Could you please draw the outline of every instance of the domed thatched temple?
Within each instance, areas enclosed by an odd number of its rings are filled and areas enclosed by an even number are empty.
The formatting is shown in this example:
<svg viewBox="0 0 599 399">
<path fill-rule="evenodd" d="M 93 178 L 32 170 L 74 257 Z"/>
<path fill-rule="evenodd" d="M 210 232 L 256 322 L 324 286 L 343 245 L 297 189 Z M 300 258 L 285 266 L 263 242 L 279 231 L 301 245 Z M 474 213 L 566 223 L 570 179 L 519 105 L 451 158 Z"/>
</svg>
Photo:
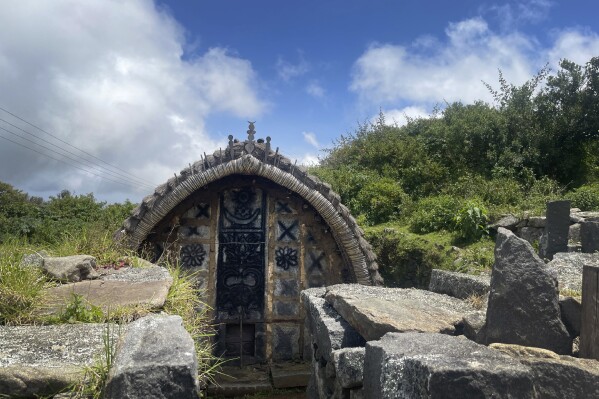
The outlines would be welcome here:
<svg viewBox="0 0 599 399">
<path fill-rule="evenodd" d="M 250 122 L 247 141 L 239 142 L 230 135 L 228 148 L 206 156 L 159 187 L 138 206 L 124 223 L 121 234 L 132 249 L 153 251 L 157 259 L 165 251 L 178 257 L 181 268 L 196 272 L 206 293 L 204 300 L 212 308 L 215 321 L 219 326 L 216 344 L 218 353 L 244 358 L 244 363 L 253 361 L 300 359 L 304 353 L 304 316 L 300 300 L 300 291 L 307 288 L 352 282 L 368 285 L 381 284 L 375 257 L 356 222 L 329 185 L 320 181 L 271 148 L 271 138 L 254 140 L 254 124 Z"/>
</svg>

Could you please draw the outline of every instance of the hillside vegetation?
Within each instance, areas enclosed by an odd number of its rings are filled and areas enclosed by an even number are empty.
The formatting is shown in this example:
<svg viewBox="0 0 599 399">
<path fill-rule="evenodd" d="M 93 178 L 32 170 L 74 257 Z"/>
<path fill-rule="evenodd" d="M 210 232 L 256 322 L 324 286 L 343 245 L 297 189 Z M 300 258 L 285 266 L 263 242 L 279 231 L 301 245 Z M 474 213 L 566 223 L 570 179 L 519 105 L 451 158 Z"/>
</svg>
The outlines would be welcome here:
<svg viewBox="0 0 599 399">
<path fill-rule="evenodd" d="M 599 210 L 599 57 L 594 57 L 584 67 L 563 59 L 557 72 L 551 76 L 546 68 L 521 86 L 510 84 L 499 73 L 499 89 L 486 84 L 495 101 L 492 105 L 479 101 L 473 104 L 449 103 L 437 108 L 429 118 L 409 119 L 405 126 L 389 125 L 381 112 L 376 122 L 360 124 L 355 132 L 341 137 L 327 153 L 319 166 L 311 168 L 311 172 L 330 183 L 363 226 L 376 226 L 365 230 L 378 252 L 382 273 L 389 285 L 425 285 L 431 267 L 476 271 L 491 267 L 493 242 L 487 237 L 487 224 L 505 214 L 543 214 L 547 200 L 569 198 L 573 206 L 586 210 Z M 451 249 L 452 245 L 458 245 L 465 250 Z"/>
</svg>

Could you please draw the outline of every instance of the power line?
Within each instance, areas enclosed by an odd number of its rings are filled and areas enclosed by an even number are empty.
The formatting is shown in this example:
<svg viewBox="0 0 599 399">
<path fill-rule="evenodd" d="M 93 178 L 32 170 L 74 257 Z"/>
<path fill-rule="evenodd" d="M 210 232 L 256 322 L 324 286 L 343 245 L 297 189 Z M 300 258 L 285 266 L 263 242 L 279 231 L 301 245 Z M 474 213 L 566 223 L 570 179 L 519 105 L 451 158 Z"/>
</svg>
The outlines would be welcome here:
<svg viewBox="0 0 599 399">
<path fill-rule="evenodd" d="M 0 106 L 0 110 L 16 118 L 25 123 L 46 134 L 47 134 L 62 143 L 68 145 L 68 146 L 77 150 L 101 162 L 106 165 L 107 165 L 128 175 L 135 178 L 137 177 L 124 170 L 112 164 L 105 161 L 98 157 L 67 142 L 59 138 L 45 130 L 31 123 L 9 111 L 1 107 Z M 145 180 L 143 180 L 150 184 L 155 188 L 156 184 Z"/>
<path fill-rule="evenodd" d="M 19 138 L 19 139 L 27 141 L 45 149 L 59 155 L 69 159 L 82 165 L 86 167 L 91 167 L 100 173 L 107 173 L 111 175 L 115 178 L 133 185 L 140 187 L 153 188 L 153 187 L 145 183 L 140 183 L 126 177 L 124 178 L 120 177 L 116 174 L 108 169 L 105 171 L 97 168 L 95 164 L 89 165 L 86 164 L 77 159 L 76 159 L 45 146 L 25 137 L 20 136 L 20 135 L 13 132 L 0 126 L 0 130 L 4 130 L 6 132 Z M 58 146 L 55 146 L 63 151 L 70 153 L 69 151 L 65 150 Z M 75 153 L 71 155 L 77 156 Z"/>
<path fill-rule="evenodd" d="M 131 181 L 135 180 L 141 184 L 146 185 L 146 181 L 136 177 L 132 178 L 122 173 L 114 172 L 109 169 L 98 164 L 88 160 L 80 155 L 79 155 L 49 141 L 17 126 L 4 119 L 0 118 L 0 122 L 1 121 L 21 131 L 61 150 L 76 157 L 89 164 L 97 168 L 103 169 L 107 172 L 101 171 L 103 173 L 109 173 L 116 177 L 119 176 L 127 180 Z M 148 187 L 154 187 L 148 185 Z"/>
<path fill-rule="evenodd" d="M 96 176 L 113 182 L 119 184 L 127 186 L 131 186 L 130 184 L 119 181 L 113 180 L 104 176 L 102 176 L 85 169 L 61 159 L 55 158 L 49 155 L 20 143 L 10 139 L 1 135 L 0 134 L 0 138 L 1 138 L 15 144 L 30 150 L 47 157 L 54 160 L 61 162 Z"/>
</svg>

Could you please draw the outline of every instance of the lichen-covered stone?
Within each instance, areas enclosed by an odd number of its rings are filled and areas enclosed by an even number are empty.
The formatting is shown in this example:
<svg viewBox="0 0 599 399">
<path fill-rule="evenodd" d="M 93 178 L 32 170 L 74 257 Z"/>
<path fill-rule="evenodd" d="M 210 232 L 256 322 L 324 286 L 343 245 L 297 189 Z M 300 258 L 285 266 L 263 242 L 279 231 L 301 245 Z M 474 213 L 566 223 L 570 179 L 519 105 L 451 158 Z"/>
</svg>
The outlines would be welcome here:
<svg viewBox="0 0 599 399">
<path fill-rule="evenodd" d="M 363 382 L 364 356 L 366 348 L 360 347 L 358 348 L 346 348 L 333 351 L 332 355 L 336 378 L 341 387 L 345 389 L 361 387 Z"/>
<path fill-rule="evenodd" d="M 508 356 L 464 338 L 441 334 L 423 333 L 389 333 L 380 340 L 368 342 L 366 346 L 364 368 L 364 389 L 370 399 L 395 398 L 426 399 L 445 398 L 509 398 L 518 399 L 534 397 L 532 377 L 530 369 Z"/>
<path fill-rule="evenodd" d="M 563 354 L 571 353 L 572 341 L 561 319 L 558 301 L 557 278 L 537 255 L 531 245 L 507 229 L 499 228 L 497 237 L 495 251 L 495 263 L 493 267 L 490 292 L 486 316 L 486 321 L 481 338 L 483 343 L 509 343 L 544 348 Z"/>
<path fill-rule="evenodd" d="M 482 296 L 488 293 L 490 289 L 490 278 L 485 276 L 475 276 L 463 273 L 453 272 L 444 270 L 434 269 L 431 272 L 431 277 L 429 285 L 429 290 L 437 293 L 449 295 L 456 298 L 465 299 L 472 295 Z"/>
<path fill-rule="evenodd" d="M 137 320 L 129 325 L 128 331 L 120 341 L 114 361 L 107 380 L 105 399 L 128 398 L 132 399 L 139 398 L 198 398 L 197 361 L 193 339 L 185 329 L 180 316 L 151 315 Z"/>
<path fill-rule="evenodd" d="M 118 339 L 119 327 L 115 325 L 95 324 L 89 323 L 41 326 L 0 326 L 0 394 L 4 394 L 10 397 L 43 397 L 50 396 L 64 390 L 81 379 L 84 374 L 84 368 L 91 365 L 95 358 L 99 358 L 104 350 L 104 336 L 109 335 L 113 340 Z"/>
<path fill-rule="evenodd" d="M 445 295 L 434 293 L 426 290 L 374 287 L 354 284 L 342 284 L 327 287 L 326 300 L 340 315 L 368 341 L 378 339 L 388 332 L 402 332 L 409 331 L 455 333 L 456 325 L 460 324 L 464 315 L 475 310 L 472 306 L 464 301 Z"/>
<path fill-rule="evenodd" d="M 492 344 L 493 349 L 506 353 L 530 368 L 532 373 L 534 386 L 538 398 L 549 399 L 560 399 L 564 398 L 573 399 L 583 399 L 599 397 L 599 362 L 588 359 L 580 359 L 568 356 L 560 356 L 553 352 L 536 348 L 530 348 L 516 345 Z"/>
<path fill-rule="evenodd" d="M 45 257 L 41 268 L 52 278 L 64 282 L 76 282 L 88 279 L 92 279 L 98 277 L 98 274 L 95 269 L 96 265 L 96 260 L 93 256 L 85 255 L 73 255 L 75 256 L 57 257 Z"/>
</svg>

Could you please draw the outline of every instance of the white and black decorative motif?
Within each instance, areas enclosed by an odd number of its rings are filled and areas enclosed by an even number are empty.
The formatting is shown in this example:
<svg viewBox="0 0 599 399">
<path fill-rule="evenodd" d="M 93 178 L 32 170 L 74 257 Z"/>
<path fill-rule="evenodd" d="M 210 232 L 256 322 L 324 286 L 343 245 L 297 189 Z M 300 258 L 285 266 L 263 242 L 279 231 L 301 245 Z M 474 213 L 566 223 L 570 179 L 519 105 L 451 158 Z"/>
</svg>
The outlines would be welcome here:
<svg viewBox="0 0 599 399">
<path fill-rule="evenodd" d="M 290 208 L 289 204 L 283 201 L 277 200 L 276 203 L 276 212 L 278 213 L 289 214 L 293 213 L 292 209 Z"/>
<path fill-rule="evenodd" d="M 286 246 L 287 247 L 278 247 L 275 251 L 275 258 L 277 267 L 287 270 L 298 265 L 298 253 L 297 249 L 294 249 L 290 247 Z"/>
<path fill-rule="evenodd" d="M 181 266 L 184 268 L 194 268 L 201 267 L 203 264 L 207 254 L 202 244 L 189 244 L 182 246 L 180 252 L 180 256 Z"/>
<path fill-rule="evenodd" d="M 280 220 L 277 222 L 279 231 L 277 241 L 296 241 L 297 239 L 299 227 L 297 220 L 287 222 Z"/>
<path fill-rule="evenodd" d="M 185 212 L 183 216 L 184 218 L 197 219 L 210 219 L 210 204 L 201 203 L 194 206 Z"/>
<path fill-rule="evenodd" d="M 246 319 L 257 314 L 259 319 L 263 317 L 264 297 L 265 230 L 264 222 L 265 198 L 261 189 L 247 188 L 227 190 L 221 197 L 221 213 L 219 235 L 219 248 L 217 274 L 217 312 L 224 313 L 235 319 L 239 317 Z"/>
<path fill-rule="evenodd" d="M 325 253 L 321 251 L 309 251 L 308 253 L 310 258 L 310 262 L 308 267 L 308 271 L 311 273 L 316 272 L 323 272 L 323 266 L 322 262 L 324 261 L 325 257 Z"/>
</svg>

